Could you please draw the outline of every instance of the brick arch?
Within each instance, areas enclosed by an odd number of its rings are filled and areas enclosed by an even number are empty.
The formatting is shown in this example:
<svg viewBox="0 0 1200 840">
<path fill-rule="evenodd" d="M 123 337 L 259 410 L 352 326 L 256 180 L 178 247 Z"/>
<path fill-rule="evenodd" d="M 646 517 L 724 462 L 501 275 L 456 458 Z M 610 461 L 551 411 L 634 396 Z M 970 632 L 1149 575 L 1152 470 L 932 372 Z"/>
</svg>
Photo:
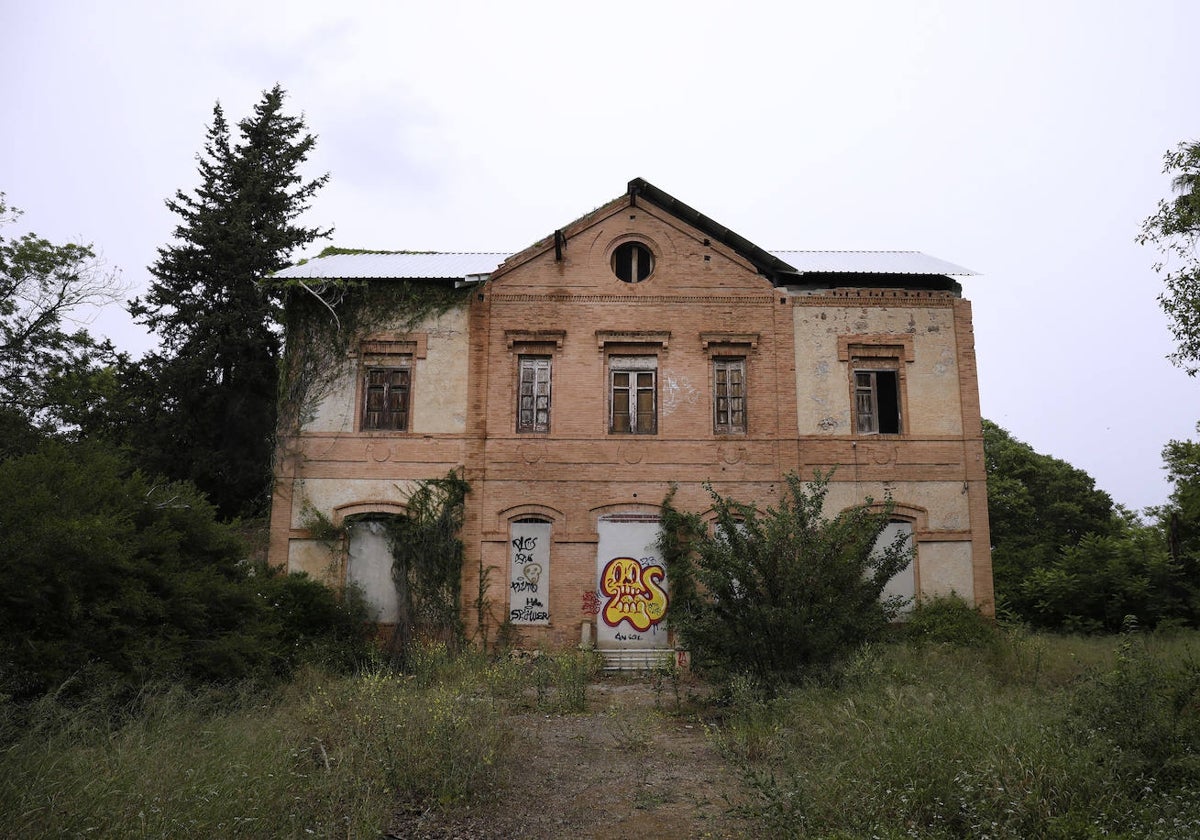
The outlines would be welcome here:
<svg viewBox="0 0 1200 840">
<path fill-rule="evenodd" d="M 332 522 L 335 526 L 340 527 L 345 524 L 347 519 L 377 514 L 403 516 L 407 514 L 407 503 L 390 500 L 369 500 L 352 502 L 337 506 L 333 510 Z"/>
<path fill-rule="evenodd" d="M 891 516 L 892 520 L 908 522 L 912 525 L 914 540 L 918 539 L 918 534 L 928 531 L 928 512 L 925 507 L 893 501 Z M 886 508 L 886 503 L 880 502 L 874 502 L 868 507 L 872 512 L 881 512 Z"/>
<path fill-rule="evenodd" d="M 507 527 L 508 523 L 525 518 L 538 518 L 548 521 L 557 525 L 565 523 L 565 515 L 563 511 L 557 508 L 547 505 L 532 503 L 512 506 L 496 512 L 496 528 L 501 529 Z"/>
</svg>

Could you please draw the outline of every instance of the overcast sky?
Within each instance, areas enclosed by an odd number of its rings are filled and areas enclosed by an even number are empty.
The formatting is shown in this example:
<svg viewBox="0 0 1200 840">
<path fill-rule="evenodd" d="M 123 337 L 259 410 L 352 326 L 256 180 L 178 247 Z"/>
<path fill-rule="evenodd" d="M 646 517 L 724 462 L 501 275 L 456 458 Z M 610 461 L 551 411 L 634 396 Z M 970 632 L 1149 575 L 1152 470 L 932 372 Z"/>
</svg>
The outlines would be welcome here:
<svg viewBox="0 0 1200 840">
<path fill-rule="evenodd" d="M 1161 155 L 1180 141 L 1200 138 L 1199 2 L 779 2 L 378 2 L 85 2 L 0 0 L 0 190 L 26 214 L 7 235 L 29 228 L 55 241 L 92 242 L 137 295 L 176 222 L 163 203 L 176 190 L 196 187 L 196 161 L 217 100 L 236 122 L 278 81 L 288 92 L 287 111 L 302 114 L 319 140 L 309 174 L 331 173 L 308 221 L 337 227 L 333 242 L 346 247 L 515 252 L 624 191 L 628 180 L 640 176 L 767 249 L 917 249 L 979 272 L 962 283 L 974 306 L 983 413 L 1035 447 L 1089 471 L 1114 499 L 1136 509 L 1163 502 L 1168 492 L 1159 451 L 1168 440 L 1193 437 L 1200 414 L 1200 385 L 1164 360 L 1173 347 L 1157 301 L 1156 253 L 1133 242 L 1141 222 L 1170 191 Z M 92 327 L 135 353 L 151 346 L 151 339 L 113 306 Z"/>
</svg>

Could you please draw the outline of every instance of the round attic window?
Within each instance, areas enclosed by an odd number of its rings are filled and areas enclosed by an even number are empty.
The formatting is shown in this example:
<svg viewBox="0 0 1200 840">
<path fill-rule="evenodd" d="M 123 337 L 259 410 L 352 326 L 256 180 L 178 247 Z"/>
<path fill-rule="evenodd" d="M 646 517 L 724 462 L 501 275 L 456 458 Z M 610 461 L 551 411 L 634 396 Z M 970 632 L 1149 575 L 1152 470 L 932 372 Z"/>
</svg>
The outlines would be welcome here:
<svg viewBox="0 0 1200 840">
<path fill-rule="evenodd" d="M 618 246 L 613 253 L 612 262 L 613 271 L 622 282 L 635 283 L 645 281 L 653 271 L 654 261 L 653 255 L 649 248 L 640 242 L 626 242 Z"/>
</svg>

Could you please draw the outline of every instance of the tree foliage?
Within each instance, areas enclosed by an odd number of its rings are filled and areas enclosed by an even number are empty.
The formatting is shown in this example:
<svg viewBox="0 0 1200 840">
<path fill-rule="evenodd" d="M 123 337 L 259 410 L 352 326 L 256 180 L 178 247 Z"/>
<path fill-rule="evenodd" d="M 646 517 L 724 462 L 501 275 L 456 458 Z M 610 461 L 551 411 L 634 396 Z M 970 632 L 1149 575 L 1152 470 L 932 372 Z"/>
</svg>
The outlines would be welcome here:
<svg viewBox="0 0 1200 840">
<path fill-rule="evenodd" d="M 1163 453 L 1177 487 L 1170 506 L 1149 512 L 1158 521 L 1147 523 L 1114 504 L 1087 473 L 1059 459 L 1038 453 L 991 422 L 984 420 L 984 439 L 995 588 L 1000 611 L 1043 628 L 1086 632 L 1119 632 L 1127 615 L 1148 627 L 1166 623 L 1196 624 L 1200 616 L 1200 586 L 1194 540 L 1200 527 L 1200 490 L 1186 479 L 1200 475 L 1200 462 L 1188 460 L 1200 456 L 1200 445 L 1172 442 Z M 1174 534 L 1175 549 L 1169 549 L 1168 533 Z"/>
<path fill-rule="evenodd" d="M 1200 254 L 1196 251 L 1200 232 L 1200 141 L 1183 142 L 1165 154 L 1163 172 L 1172 176 L 1173 197 L 1159 201 L 1156 212 L 1144 221 L 1138 242 L 1155 245 L 1164 256 L 1154 267 L 1163 275 L 1165 288 L 1158 300 L 1170 319 L 1170 327 L 1178 348 L 1170 359 L 1193 376 L 1200 368 Z"/>
<path fill-rule="evenodd" d="M 145 463 L 153 470 L 197 483 L 225 516 L 260 511 L 267 500 L 276 409 L 282 292 L 267 281 L 270 274 L 286 266 L 293 251 L 329 233 L 298 222 L 328 175 L 305 181 L 299 171 L 316 144 L 302 118 L 283 113 L 284 91 L 278 86 L 265 93 L 250 117 L 239 121 L 235 138 L 218 103 L 199 163 L 200 186 L 191 194 L 181 190 L 166 204 L 179 220 L 172 243 L 163 247 L 150 270 L 155 279 L 147 296 L 131 304 L 131 312 L 162 339 L 162 350 L 146 357 L 141 400 L 146 407 L 141 441 Z"/>
<path fill-rule="evenodd" d="M 216 521 L 213 508 L 191 484 L 151 480 L 131 469 L 113 449 L 94 443 L 71 444 L 49 440 L 34 453 L 0 462 L 0 531 L 6 538 L 0 557 L 0 694 L 24 699 L 69 683 L 79 688 L 100 685 L 134 687 L 150 680 L 181 679 L 192 683 L 286 676 L 316 646 L 343 658 L 361 653 L 361 614 L 338 603 L 333 593 L 318 582 L 247 565 L 243 543 L 231 527 Z"/>
<path fill-rule="evenodd" d="M 1118 527 L 1111 496 L 1096 488 L 1092 476 L 1062 460 L 1039 453 L 992 422 L 983 420 L 985 460 L 988 474 L 988 501 L 995 589 L 1000 607 L 1028 620 L 1035 618 L 1034 602 L 1025 582 L 1035 570 L 1053 565 L 1062 549 L 1075 546 L 1088 534 L 1111 535 Z"/>
<path fill-rule="evenodd" d="M 409 498 L 405 516 L 388 517 L 388 534 L 393 560 L 392 576 L 398 594 L 399 614 L 391 642 L 392 653 L 401 664 L 406 664 L 410 645 L 414 640 L 443 642 L 456 649 L 463 641 L 461 590 L 464 547 L 460 535 L 469 484 L 457 473 L 453 471 L 444 478 L 423 480 Z"/>
<path fill-rule="evenodd" d="M 826 664 L 857 644 L 879 633 L 902 605 L 880 599 L 887 582 L 912 562 L 906 534 L 881 549 L 876 544 L 890 520 L 891 506 L 872 507 L 872 500 L 828 518 L 823 514 L 830 476 L 818 474 L 807 484 L 793 473 L 786 476 L 779 505 L 763 511 L 710 490 L 715 518 L 711 532 L 697 513 L 682 513 L 673 506 L 673 490 L 663 502 L 660 544 L 672 592 L 668 618 L 698 667 L 720 674 L 748 673 L 769 682 L 796 680 L 812 667 Z"/>
<path fill-rule="evenodd" d="M 53 425 L 59 418 L 48 386 L 61 372 L 88 365 L 97 346 L 86 331 L 71 322 L 81 309 L 114 301 L 122 292 L 115 273 L 106 269 L 89 246 L 74 244 L 56 244 L 31 232 L 14 239 L 0 238 L 0 427 L 23 435 L 29 427 Z M 7 205 L 4 194 L 0 192 L 0 225 L 13 223 L 21 212 Z M 0 442 L 0 456 L 9 448 Z"/>
</svg>

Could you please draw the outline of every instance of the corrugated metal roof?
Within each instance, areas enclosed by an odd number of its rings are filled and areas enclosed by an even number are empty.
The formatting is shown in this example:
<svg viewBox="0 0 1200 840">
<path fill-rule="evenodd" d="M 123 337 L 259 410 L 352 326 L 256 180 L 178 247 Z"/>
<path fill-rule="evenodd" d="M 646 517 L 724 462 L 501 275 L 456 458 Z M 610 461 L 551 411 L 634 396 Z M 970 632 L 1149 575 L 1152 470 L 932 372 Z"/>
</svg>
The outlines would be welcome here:
<svg viewBox="0 0 1200 840">
<path fill-rule="evenodd" d="M 490 274 L 508 255 L 504 253 L 476 253 L 376 253 L 338 254 L 310 259 L 305 263 L 280 270 L 273 276 L 284 279 L 366 279 L 389 278 L 438 279 L 462 279 L 471 275 Z"/>
<path fill-rule="evenodd" d="M 498 252 L 475 252 L 471 253 L 373 253 L 339 254 L 311 259 L 302 264 L 283 269 L 274 275 L 282 279 L 380 279 L 385 278 L 458 279 L 491 274 L 510 254 Z M 768 253 L 804 273 L 889 274 L 967 276 L 975 272 L 917 251 L 773 251 Z"/>
<path fill-rule="evenodd" d="M 917 251 L 771 251 L 770 253 L 804 273 L 850 273 L 970 276 L 976 273 L 962 267 Z"/>
</svg>

